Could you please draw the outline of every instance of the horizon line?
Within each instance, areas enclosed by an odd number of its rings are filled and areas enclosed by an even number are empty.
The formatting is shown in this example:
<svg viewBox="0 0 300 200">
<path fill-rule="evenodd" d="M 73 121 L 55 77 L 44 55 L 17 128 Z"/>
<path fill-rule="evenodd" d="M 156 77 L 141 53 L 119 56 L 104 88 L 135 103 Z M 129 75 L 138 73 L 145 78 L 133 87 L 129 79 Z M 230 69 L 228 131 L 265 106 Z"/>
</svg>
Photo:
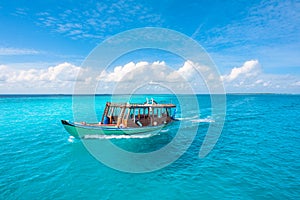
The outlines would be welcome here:
<svg viewBox="0 0 300 200">
<path fill-rule="evenodd" d="M 111 95 L 109 96 L 116 95 L 300 95 L 300 93 L 285 93 L 267 92 L 231 92 L 227 93 L 193 93 L 189 94 L 185 93 L 178 94 L 166 93 L 149 93 L 129 94 L 123 93 L 117 94 L 102 93 L 90 94 L 81 94 L 63 93 L 18 93 L 4 94 L 0 94 L 0 96 L 106 96 Z"/>
</svg>

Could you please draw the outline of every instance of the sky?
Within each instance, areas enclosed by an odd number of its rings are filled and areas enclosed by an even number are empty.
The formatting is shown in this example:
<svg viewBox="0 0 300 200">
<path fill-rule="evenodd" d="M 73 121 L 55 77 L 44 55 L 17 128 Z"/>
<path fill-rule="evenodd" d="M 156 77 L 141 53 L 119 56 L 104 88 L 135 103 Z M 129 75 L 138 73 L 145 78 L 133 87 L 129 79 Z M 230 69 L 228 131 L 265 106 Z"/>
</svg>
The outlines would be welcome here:
<svg viewBox="0 0 300 200">
<path fill-rule="evenodd" d="M 142 0 L 77 1 L 73 0 L 58 1 L 54 0 L 35 1 L 31 0 L 1 0 L 0 5 L 0 94 L 13 94 L 52 93 L 57 94 L 72 93 L 77 76 L 82 69 L 81 65 L 88 56 L 99 44 L 115 35 L 135 28 L 152 27 L 166 28 L 183 34 L 198 42 L 206 51 L 217 67 L 227 93 L 300 93 L 300 1 L 264 1 L 230 0 L 226 1 L 218 0 L 154 0 L 150 1 Z M 116 77 L 142 66 L 145 70 L 136 75 L 142 76 L 147 73 L 147 68 L 163 68 L 167 65 L 179 73 L 190 82 L 195 81 L 189 76 L 184 76 L 192 68 L 188 65 L 191 61 L 150 50 L 146 52 L 136 53 L 121 58 L 113 63 L 102 78 L 103 85 L 97 92 L 109 93 L 112 89 L 109 83 L 116 81 Z"/>
</svg>

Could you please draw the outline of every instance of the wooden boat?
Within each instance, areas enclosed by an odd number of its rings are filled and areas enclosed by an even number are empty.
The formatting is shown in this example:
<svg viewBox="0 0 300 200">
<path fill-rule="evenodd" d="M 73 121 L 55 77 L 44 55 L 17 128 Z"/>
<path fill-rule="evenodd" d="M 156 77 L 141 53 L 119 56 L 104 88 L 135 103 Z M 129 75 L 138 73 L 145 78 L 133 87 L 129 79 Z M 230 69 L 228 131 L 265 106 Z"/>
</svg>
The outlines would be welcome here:
<svg viewBox="0 0 300 200">
<path fill-rule="evenodd" d="M 66 120 L 61 120 L 64 127 L 71 135 L 77 138 L 87 138 L 94 135 L 122 135 L 124 134 L 129 135 L 157 131 L 174 121 L 174 114 L 172 117 L 171 113 L 175 113 L 172 109 L 176 109 L 176 105 L 172 104 L 160 104 L 152 99 L 149 102 L 148 98 L 145 103 L 115 103 L 107 102 L 105 108 L 101 121 L 98 123 L 73 122 Z"/>
</svg>

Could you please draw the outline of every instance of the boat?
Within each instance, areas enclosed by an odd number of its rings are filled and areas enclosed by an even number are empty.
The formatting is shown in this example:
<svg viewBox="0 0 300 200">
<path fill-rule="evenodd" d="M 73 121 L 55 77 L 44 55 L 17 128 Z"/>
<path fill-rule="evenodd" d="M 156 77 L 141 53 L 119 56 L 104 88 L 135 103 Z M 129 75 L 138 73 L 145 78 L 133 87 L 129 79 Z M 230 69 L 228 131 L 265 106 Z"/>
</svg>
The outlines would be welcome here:
<svg viewBox="0 0 300 200">
<path fill-rule="evenodd" d="M 105 135 L 129 135 L 145 133 L 158 131 L 175 120 L 176 105 L 171 103 L 165 104 L 158 103 L 152 99 L 150 100 L 147 99 L 145 103 L 117 103 L 107 102 L 100 122 L 95 123 L 79 122 L 74 122 L 67 120 L 61 120 L 62 124 L 66 130 L 69 134 L 76 138 L 93 138 L 90 136 Z"/>
</svg>

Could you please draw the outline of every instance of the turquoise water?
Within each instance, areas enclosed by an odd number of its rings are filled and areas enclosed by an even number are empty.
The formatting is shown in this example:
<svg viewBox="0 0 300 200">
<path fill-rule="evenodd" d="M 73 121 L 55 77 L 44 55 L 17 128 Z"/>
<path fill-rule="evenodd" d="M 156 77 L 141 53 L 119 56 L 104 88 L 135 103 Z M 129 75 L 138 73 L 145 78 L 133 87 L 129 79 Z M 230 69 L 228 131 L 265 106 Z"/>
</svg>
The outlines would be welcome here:
<svg viewBox="0 0 300 200">
<path fill-rule="evenodd" d="M 209 155 L 201 159 L 197 156 L 209 124 L 214 123 L 210 116 L 210 101 L 208 95 L 198 95 L 201 105 L 201 112 L 199 128 L 195 139 L 190 147 L 177 161 L 166 167 L 155 172 L 136 174 L 121 172 L 110 168 L 95 159 L 86 149 L 80 140 L 71 139 L 60 123 L 60 119 L 72 119 L 72 96 L 0 96 L 0 141 L 1 145 L 0 156 L 0 199 L 170 199 L 298 199 L 300 194 L 300 95 L 227 95 L 227 112 L 225 125 L 222 134 L 213 150 Z M 149 138 L 130 139 L 132 138 L 110 139 L 116 144 L 129 149 L 134 147 L 136 151 L 148 152 L 158 149 L 171 141 L 174 133 L 172 129 Z M 101 113 L 109 96 L 97 96 L 97 102 L 101 103 L 97 109 L 97 113 Z M 161 96 L 159 100 L 168 100 L 175 97 Z"/>
</svg>

